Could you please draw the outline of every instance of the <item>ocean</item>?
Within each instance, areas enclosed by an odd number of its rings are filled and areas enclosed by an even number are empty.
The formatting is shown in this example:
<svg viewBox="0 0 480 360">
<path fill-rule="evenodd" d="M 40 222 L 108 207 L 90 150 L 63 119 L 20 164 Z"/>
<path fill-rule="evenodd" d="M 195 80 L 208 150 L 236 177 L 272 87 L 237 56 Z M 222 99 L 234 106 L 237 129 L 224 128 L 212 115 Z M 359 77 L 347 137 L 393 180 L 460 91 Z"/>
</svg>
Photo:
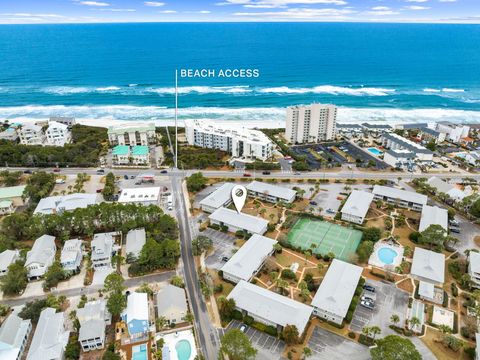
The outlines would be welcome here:
<svg viewBox="0 0 480 360">
<path fill-rule="evenodd" d="M 224 77 L 179 78 L 179 119 L 199 118 L 250 123 L 259 126 L 279 126 L 284 120 L 286 106 L 313 102 L 332 103 L 339 106 L 338 117 L 342 122 L 419 122 L 443 120 L 469 123 L 480 122 L 480 25 L 329 23 L 143 23 L 138 24 L 24 25 L 0 25 L 0 119 L 18 120 L 43 119 L 53 115 L 73 116 L 93 125 L 104 125 L 119 120 L 140 121 L 153 120 L 160 124 L 171 122 L 173 115 L 175 70 L 188 69 L 258 69 L 259 77 L 228 78 Z"/>
</svg>

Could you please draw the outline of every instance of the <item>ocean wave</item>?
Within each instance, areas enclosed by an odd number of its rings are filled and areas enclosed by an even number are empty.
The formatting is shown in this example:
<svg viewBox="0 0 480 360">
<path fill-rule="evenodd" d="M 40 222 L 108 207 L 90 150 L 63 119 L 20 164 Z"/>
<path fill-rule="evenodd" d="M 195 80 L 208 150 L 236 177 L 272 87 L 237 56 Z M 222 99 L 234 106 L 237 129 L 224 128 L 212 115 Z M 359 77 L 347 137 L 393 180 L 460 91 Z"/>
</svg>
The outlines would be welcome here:
<svg viewBox="0 0 480 360">
<path fill-rule="evenodd" d="M 49 106 L 37 105 L 14 107 L 0 107 L 0 118 L 19 121 L 45 119 L 51 116 L 72 116 L 84 122 L 99 126 L 106 126 L 116 121 L 154 121 L 159 124 L 171 123 L 174 116 L 174 109 L 154 106 L 113 105 L 109 106 L 75 106 L 53 105 Z M 438 109 L 403 109 L 381 108 L 361 108 L 339 107 L 338 122 L 359 123 L 368 122 L 401 123 L 443 121 L 462 123 L 480 123 L 480 111 Z M 179 119 L 206 119 L 225 122 L 254 123 L 267 127 L 281 126 L 285 118 L 285 108 L 279 107 L 256 107 L 234 108 L 210 107 L 189 107 L 179 109 Z"/>
<path fill-rule="evenodd" d="M 178 94 L 188 94 L 192 93 L 203 94 L 230 94 L 249 93 L 253 91 L 247 86 L 220 86 L 216 87 L 206 86 L 192 86 L 188 87 L 178 87 Z M 169 95 L 175 93 L 175 87 L 161 87 L 159 88 L 155 88 L 145 89 L 144 92 L 151 93 L 155 93 L 161 95 Z"/>
<path fill-rule="evenodd" d="M 101 92 L 109 92 L 121 90 L 121 88 L 116 86 L 109 86 L 107 87 L 103 87 L 97 88 L 94 90 Z"/>
<path fill-rule="evenodd" d="M 463 89 L 458 89 L 448 88 L 444 88 L 443 87 L 442 92 L 451 93 L 462 93 L 466 91 Z"/>
<path fill-rule="evenodd" d="M 357 88 L 347 87 L 343 87 L 327 85 L 321 85 L 323 86 L 318 86 L 306 88 L 292 88 L 284 86 L 276 87 L 264 88 L 257 90 L 261 93 L 290 94 L 305 94 L 309 93 L 320 94 L 341 95 L 362 96 L 387 96 L 395 93 L 395 89 L 380 88 L 370 87 L 361 87 Z"/>
</svg>

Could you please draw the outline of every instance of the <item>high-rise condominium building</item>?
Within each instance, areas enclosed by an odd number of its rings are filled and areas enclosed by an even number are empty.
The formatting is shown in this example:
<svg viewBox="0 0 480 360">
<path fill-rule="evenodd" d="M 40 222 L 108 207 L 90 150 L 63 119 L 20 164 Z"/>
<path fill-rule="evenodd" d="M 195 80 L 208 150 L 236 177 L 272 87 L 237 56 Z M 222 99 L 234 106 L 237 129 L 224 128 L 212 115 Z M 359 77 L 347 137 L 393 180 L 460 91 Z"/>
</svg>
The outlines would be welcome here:
<svg viewBox="0 0 480 360">
<path fill-rule="evenodd" d="M 287 140 L 291 143 L 295 144 L 310 143 L 314 143 L 322 141 L 334 140 L 336 133 L 336 125 L 337 107 L 333 105 L 315 104 L 307 106 L 292 106 L 287 108 L 287 114 L 285 134 Z"/>
</svg>

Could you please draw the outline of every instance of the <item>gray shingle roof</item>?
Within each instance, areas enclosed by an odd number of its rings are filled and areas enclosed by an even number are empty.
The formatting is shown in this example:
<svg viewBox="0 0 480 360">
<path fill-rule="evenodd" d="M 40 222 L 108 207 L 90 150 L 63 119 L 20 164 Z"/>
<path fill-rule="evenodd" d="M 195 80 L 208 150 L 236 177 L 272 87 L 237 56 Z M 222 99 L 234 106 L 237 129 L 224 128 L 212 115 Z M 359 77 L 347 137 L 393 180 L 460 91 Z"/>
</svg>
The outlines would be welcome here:
<svg viewBox="0 0 480 360">
<path fill-rule="evenodd" d="M 35 263 L 46 264 L 51 257 L 55 255 L 55 251 L 51 249 L 55 246 L 55 237 L 48 235 L 43 235 L 35 240 L 34 244 L 31 250 L 27 254 L 25 265 L 26 267 L 30 264 Z"/>
<path fill-rule="evenodd" d="M 142 229 L 138 229 L 132 230 L 127 233 L 126 240 L 126 254 L 132 253 L 135 256 L 139 256 L 140 253 L 142 249 L 146 242 L 146 233 L 144 228 L 140 228 Z"/>
<path fill-rule="evenodd" d="M 156 301 L 158 316 L 164 316 L 174 312 L 179 314 L 182 313 L 186 313 L 188 310 L 187 304 L 185 296 L 185 290 L 170 284 L 167 284 L 159 290 L 159 291 L 156 295 Z"/>
<path fill-rule="evenodd" d="M 422 209 L 421 219 L 420 220 L 419 231 L 422 232 L 430 226 L 436 224 L 442 226 L 447 232 L 448 228 L 448 211 L 445 209 L 436 206 L 432 206 L 424 205 Z"/>
<path fill-rule="evenodd" d="M 411 275 L 419 277 L 424 279 L 429 280 L 434 283 L 444 283 L 445 265 L 445 255 L 441 253 L 438 253 L 418 247 L 416 247 L 414 252 L 411 270 Z"/>
</svg>

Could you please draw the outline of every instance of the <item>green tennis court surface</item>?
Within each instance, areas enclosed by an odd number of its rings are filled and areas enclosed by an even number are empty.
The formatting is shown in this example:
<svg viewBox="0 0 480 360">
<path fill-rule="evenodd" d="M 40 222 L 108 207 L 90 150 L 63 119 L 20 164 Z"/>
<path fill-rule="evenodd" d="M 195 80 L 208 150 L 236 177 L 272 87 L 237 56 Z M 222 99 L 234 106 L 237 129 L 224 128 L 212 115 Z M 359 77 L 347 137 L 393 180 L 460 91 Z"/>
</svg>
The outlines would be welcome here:
<svg viewBox="0 0 480 360">
<path fill-rule="evenodd" d="M 297 222 L 290 231 L 288 235 L 288 240 L 291 245 L 306 250 L 311 249 L 314 254 L 320 254 L 324 255 L 330 252 L 334 253 L 336 258 L 345 261 L 350 261 L 354 255 L 362 237 L 362 232 L 357 230 L 351 229 L 338 225 L 323 221 L 304 218 L 297 221 Z"/>
</svg>

